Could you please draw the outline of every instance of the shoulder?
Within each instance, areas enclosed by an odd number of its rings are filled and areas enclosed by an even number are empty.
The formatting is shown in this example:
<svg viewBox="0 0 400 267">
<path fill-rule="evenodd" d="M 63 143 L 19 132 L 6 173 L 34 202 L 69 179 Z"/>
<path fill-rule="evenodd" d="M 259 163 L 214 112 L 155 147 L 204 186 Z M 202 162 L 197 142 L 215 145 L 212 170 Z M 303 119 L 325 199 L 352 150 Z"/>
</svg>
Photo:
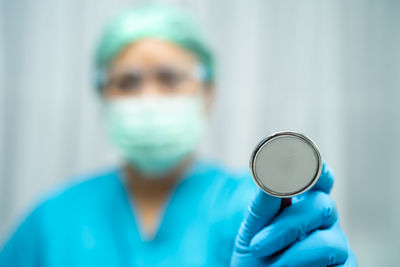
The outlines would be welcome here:
<svg viewBox="0 0 400 267">
<path fill-rule="evenodd" d="M 54 190 L 42 197 L 37 206 L 37 208 L 60 208 L 63 206 L 72 207 L 77 206 L 81 207 L 86 205 L 90 205 L 102 198 L 114 187 L 118 186 L 120 183 L 118 177 L 120 171 L 116 168 L 87 175 L 82 175 L 74 177 Z"/>
<path fill-rule="evenodd" d="M 244 194 L 242 193 L 248 192 L 251 194 L 255 191 L 256 187 L 254 183 L 250 173 L 247 169 L 243 168 L 237 169 L 229 168 L 221 164 L 215 163 L 211 163 L 207 162 L 205 166 L 208 170 L 210 182 L 217 186 L 220 191 L 222 195 L 231 195 L 234 193 Z"/>
<path fill-rule="evenodd" d="M 43 245 L 51 240 L 58 244 L 66 243 L 69 238 L 80 238 L 70 234 L 81 226 L 86 225 L 101 215 L 99 202 L 104 202 L 108 193 L 114 191 L 118 188 L 117 169 L 113 169 L 95 174 L 81 176 L 72 179 L 67 183 L 43 197 L 20 219 L 15 228 L 10 231 L 0 249 L 0 263 L 5 262 L 9 263 L 13 262 L 28 261 L 37 258 L 42 253 L 41 249 Z"/>
<path fill-rule="evenodd" d="M 203 175 L 202 175 L 201 179 L 207 180 L 208 190 L 212 191 L 214 206 L 215 208 L 219 207 L 229 214 L 233 214 L 235 213 L 242 214 L 247 211 L 247 208 L 251 200 L 257 189 L 249 171 L 245 168 L 237 169 L 229 168 L 223 165 L 216 163 L 202 162 Z"/>
<path fill-rule="evenodd" d="M 212 163 L 207 165 L 208 173 L 211 175 L 205 175 L 203 179 L 208 179 L 209 188 L 207 190 L 211 191 L 211 194 L 206 194 L 208 198 L 211 196 L 208 213 L 211 217 L 213 221 L 212 231 L 221 240 L 223 240 L 222 244 L 217 253 L 223 255 L 231 255 L 231 246 L 239 228 L 240 224 L 248 211 L 248 207 L 257 190 L 257 187 L 254 182 L 249 171 L 245 168 L 239 169 L 228 168 L 222 165 Z"/>
<path fill-rule="evenodd" d="M 73 219 L 84 220 L 85 216 L 95 213 L 110 196 L 121 187 L 118 177 L 119 170 L 116 168 L 88 175 L 83 175 L 71 178 L 69 181 L 59 186 L 41 197 L 27 212 L 20 220 L 18 228 L 35 228 L 35 231 L 42 231 L 46 232 L 58 225 L 60 226 L 65 225 Z"/>
<path fill-rule="evenodd" d="M 202 179 L 206 179 L 210 182 L 217 184 L 222 184 L 229 187 L 245 187 L 250 186 L 254 184 L 249 171 L 247 169 L 243 168 L 236 169 L 230 168 L 220 163 L 213 162 L 204 160 L 198 160 L 195 166 L 196 169 L 195 174 L 202 176 Z"/>
</svg>

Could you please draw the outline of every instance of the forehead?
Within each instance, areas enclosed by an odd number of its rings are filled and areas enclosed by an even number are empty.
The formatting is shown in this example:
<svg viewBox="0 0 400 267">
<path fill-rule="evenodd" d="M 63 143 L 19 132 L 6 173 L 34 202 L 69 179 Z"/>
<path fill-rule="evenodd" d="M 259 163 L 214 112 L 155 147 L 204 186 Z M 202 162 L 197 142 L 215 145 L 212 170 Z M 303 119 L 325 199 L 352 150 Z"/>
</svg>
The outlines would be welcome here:
<svg viewBox="0 0 400 267">
<path fill-rule="evenodd" d="M 195 56 L 187 50 L 177 45 L 165 40 L 149 39 L 143 39 L 127 46 L 119 53 L 112 63 L 112 67 L 121 66 L 130 66 L 134 65 L 145 66 L 153 66 L 169 64 L 174 64 L 181 65 L 185 67 L 189 67 L 195 65 L 197 61 Z"/>
</svg>

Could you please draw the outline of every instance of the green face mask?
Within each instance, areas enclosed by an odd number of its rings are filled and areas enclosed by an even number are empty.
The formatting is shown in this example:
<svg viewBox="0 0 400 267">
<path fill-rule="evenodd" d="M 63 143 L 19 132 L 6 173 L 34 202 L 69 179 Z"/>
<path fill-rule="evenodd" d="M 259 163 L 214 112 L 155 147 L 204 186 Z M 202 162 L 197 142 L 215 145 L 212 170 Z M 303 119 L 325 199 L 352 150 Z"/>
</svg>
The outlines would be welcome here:
<svg viewBox="0 0 400 267">
<path fill-rule="evenodd" d="M 106 110 L 106 115 L 107 129 L 113 143 L 134 168 L 140 172 L 154 178 L 158 177 L 162 174 L 171 170 L 184 160 L 186 156 L 196 148 L 200 141 L 205 127 L 205 115 L 202 95 L 194 96 L 173 96 L 151 97 L 134 97 L 111 100 L 107 103 Z"/>
</svg>

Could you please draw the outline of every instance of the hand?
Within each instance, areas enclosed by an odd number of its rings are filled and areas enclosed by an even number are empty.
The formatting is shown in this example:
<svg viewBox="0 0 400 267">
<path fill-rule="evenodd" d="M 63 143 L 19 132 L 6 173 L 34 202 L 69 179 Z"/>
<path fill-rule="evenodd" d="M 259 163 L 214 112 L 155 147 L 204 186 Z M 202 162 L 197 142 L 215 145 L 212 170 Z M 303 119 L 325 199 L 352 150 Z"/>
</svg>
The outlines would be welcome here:
<svg viewBox="0 0 400 267">
<path fill-rule="evenodd" d="M 337 212 L 335 204 L 329 196 L 333 183 L 333 174 L 324 164 L 320 178 L 315 186 L 309 191 L 300 196 L 293 198 L 293 204 L 279 213 L 281 199 L 270 196 L 259 189 L 249 208 L 249 213 L 243 221 L 236 238 L 231 264 L 233 266 L 304 266 L 308 267 L 331 266 L 341 266 L 352 267 L 357 265 L 354 255 L 351 251 L 346 237 L 337 220 Z"/>
</svg>

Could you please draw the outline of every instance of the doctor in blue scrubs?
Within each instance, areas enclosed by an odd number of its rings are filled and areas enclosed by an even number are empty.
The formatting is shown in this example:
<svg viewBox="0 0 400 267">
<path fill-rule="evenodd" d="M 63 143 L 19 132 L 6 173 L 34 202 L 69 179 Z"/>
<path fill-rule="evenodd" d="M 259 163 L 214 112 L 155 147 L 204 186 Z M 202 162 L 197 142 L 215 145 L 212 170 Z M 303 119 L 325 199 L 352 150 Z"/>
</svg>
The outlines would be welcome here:
<svg viewBox="0 0 400 267">
<path fill-rule="evenodd" d="M 291 206 L 280 211 L 280 200 L 270 196 L 257 189 L 248 173 L 235 173 L 196 157 L 195 152 L 206 126 L 214 94 L 215 73 L 212 53 L 192 18 L 179 9 L 150 5 L 124 11 L 107 26 L 97 48 L 95 66 L 96 86 L 104 107 L 104 120 L 110 140 L 120 153 L 125 162 L 119 167 L 80 178 L 43 199 L 21 222 L 2 247 L 0 253 L 0 266 L 42 266 L 46 267 L 77 266 L 314 266 L 358 266 L 346 237 L 339 225 L 336 207 L 329 194 L 333 184 L 333 174 L 325 164 L 319 182 L 309 191 L 294 199 Z"/>
</svg>

